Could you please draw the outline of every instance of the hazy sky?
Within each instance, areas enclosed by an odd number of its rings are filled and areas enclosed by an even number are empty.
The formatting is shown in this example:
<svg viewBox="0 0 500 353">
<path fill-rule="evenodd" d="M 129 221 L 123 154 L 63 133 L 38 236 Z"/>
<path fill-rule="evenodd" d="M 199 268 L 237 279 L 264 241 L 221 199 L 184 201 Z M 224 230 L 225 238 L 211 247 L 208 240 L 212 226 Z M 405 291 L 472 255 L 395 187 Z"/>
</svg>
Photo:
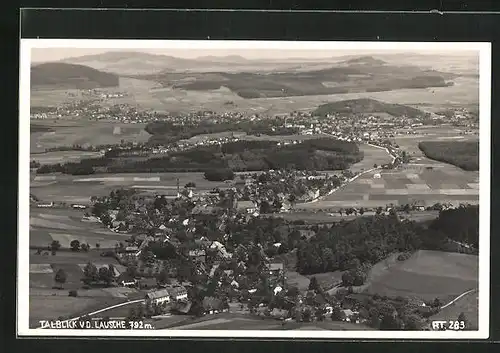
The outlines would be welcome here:
<svg viewBox="0 0 500 353">
<path fill-rule="evenodd" d="M 31 62 L 42 62 L 55 61 L 70 57 L 74 57 L 97 54 L 113 51 L 133 51 L 154 54 L 166 55 L 183 58 L 194 58 L 202 56 L 219 56 L 238 55 L 250 59 L 271 59 L 294 58 L 308 58 L 313 59 L 347 55 L 377 55 L 401 53 L 408 53 L 408 51 L 383 50 L 379 51 L 347 50 L 304 50 L 288 49 L 284 50 L 242 49 L 132 49 L 128 48 L 116 49 L 112 49 L 72 48 L 33 48 L 31 51 Z M 465 51 L 448 51 L 439 52 L 435 51 L 420 51 L 414 54 L 441 54 L 445 56 L 458 56 L 477 57 L 477 52 Z"/>
</svg>

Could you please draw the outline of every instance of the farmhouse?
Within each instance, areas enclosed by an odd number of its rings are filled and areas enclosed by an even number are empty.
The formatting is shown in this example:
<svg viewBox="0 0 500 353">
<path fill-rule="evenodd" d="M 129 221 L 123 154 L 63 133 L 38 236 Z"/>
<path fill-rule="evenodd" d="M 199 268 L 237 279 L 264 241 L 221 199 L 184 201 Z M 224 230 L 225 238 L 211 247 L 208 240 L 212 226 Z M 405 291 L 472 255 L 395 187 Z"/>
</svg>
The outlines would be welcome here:
<svg viewBox="0 0 500 353">
<path fill-rule="evenodd" d="M 137 280 L 125 272 L 124 272 L 117 277 L 117 281 L 121 286 L 126 287 L 135 287 L 137 284 Z"/>
<path fill-rule="evenodd" d="M 232 255 L 226 251 L 224 245 L 217 241 L 215 241 L 210 245 L 210 249 L 217 250 L 217 257 L 221 258 L 222 259 L 228 259 L 232 257 Z"/>
<path fill-rule="evenodd" d="M 282 263 L 271 263 L 267 265 L 268 271 L 269 269 L 269 274 L 274 275 L 278 275 L 284 271 L 284 264 Z"/>
<path fill-rule="evenodd" d="M 74 204 L 73 203 L 72 208 L 79 209 L 85 209 L 88 207 L 85 205 L 78 204 Z"/>
<path fill-rule="evenodd" d="M 255 202 L 251 201 L 238 201 L 237 204 L 237 209 L 245 212 L 251 214 L 257 211 L 257 206 Z"/>
<path fill-rule="evenodd" d="M 203 300 L 202 304 L 205 311 L 209 314 L 213 314 L 222 311 L 222 302 L 220 299 L 213 297 L 205 297 Z"/>
<path fill-rule="evenodd" d="M 153 291 L 146 294 L 146 302 L 150 304 L 157 304 L 169 303 L 170 301 L 170 294 L 168 290 L 166 289 L 160 289 L 162 290 Z"/>
<path fill-rule="evenodd" d="M 170 298 L 175 301 L 187 301 L 188 299 L 188 294 L 186 288 L 185 288 L 182 286 L 174 286 L 176 287 L 172 287 L 168 288 L 168 292 L 170 293 Z"/>
<path fill-rule="evenodd" d="M 206 254 L 205 250 L 201 249 L 197 249 L 195 250 L 191 250 L 188 252 L 188 256 L 194 260 L 192 261 L 205 263 L 206 259 Z"/>
</svg>

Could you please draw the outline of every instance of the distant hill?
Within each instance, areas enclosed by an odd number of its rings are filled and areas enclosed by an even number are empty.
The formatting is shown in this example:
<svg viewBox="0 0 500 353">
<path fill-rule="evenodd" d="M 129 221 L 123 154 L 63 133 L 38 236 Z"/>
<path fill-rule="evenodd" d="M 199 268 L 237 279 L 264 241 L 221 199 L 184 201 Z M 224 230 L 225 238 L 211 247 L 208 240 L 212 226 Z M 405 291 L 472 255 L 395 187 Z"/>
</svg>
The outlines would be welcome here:
<svg viewBox="0 0 500 353">
<path fill-rule="evenodd" d="M 417 117 L 426 115 L 423 111 L 412 107 L 396 104 L 392 104 L 368 98 L 364 98 L 360 99 L 356 99 L 339 101 L 321 105 L 312 113 L 317 116 L 324 116 L 328 114 L 333 114 L 352 113 L 356 114 L 369 113 L 386 113 L 395 116 L 401 116 L 405 115 L 409 117 Z"/>
<path fill-rule="evenodd" d="M 369 56 L 361 56 L 344 61 L 343 63 L 350 65 L 383 65 L 387 64 L 385 61 L 378 59 L 373 58 L 375 57 Z"/>
<path fill-rule="evenodd" d="M 47 63 L 36 65 L 31 68 L 31 85 L 32 89 L 46 88 L 49 89 L 90 89 L 108 87 L 115 87 L 119 85 L 119 77 L 114 74 L 102 72 L 88 66 L 55 62 L 57 63 Z"/>
</svg>

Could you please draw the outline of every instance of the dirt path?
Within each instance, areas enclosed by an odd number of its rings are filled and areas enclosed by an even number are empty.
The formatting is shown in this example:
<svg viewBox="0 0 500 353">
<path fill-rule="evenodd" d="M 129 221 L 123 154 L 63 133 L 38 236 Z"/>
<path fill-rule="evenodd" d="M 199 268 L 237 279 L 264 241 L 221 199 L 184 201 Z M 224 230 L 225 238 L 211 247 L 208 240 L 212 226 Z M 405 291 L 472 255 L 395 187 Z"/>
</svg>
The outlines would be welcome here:
<svg viewBox="0 0 500 353">
<path fill-rule="evenodd" d="M 465 296 L 471 293 L 478 291 L 478 289 L 476 288 L 471 290 L 470 290 L 463 293 L 451 301 L 440 308 L 440 310 L 444 309 L 449 306 L 453 304 L 460 299 Z"/>
</svg>

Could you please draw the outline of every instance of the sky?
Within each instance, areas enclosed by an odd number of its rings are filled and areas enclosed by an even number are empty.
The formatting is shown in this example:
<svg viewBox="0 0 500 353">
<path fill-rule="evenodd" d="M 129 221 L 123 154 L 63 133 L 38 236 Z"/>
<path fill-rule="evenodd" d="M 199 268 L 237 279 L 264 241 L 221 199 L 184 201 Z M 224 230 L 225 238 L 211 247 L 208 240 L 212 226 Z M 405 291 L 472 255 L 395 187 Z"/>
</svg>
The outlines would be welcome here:
<svg viewBox="0 0 500 353">
<path fill-rule="evenodd" d="M 375 51 L 353 50 L 312 50 L 282 49 L 279 50 L 261 49 L 201 49 L 192 48 L 188 49 L 132 49 L 124 47 L 119 49 L 113 48 L 31 48 L 31 62 L 45 62 L 56 61 L 71 57 L 99 54 L 112 51 L 134 51 L 153 54 L 166 55 L 182 58 L 196 58 L 202 56 L 221 56 L 238 55 L 250 59 L 272 59 L 295 58 L 304 58 L 315 59 L 349 55 L 375 55 L 403 53 L 408 53 L 408 50 L 404 51 L 392 50 Z M 441 52 L 435 51 L 420 51 L 415 54 L 441 54 L 447 56 L 474 56 L 475 52 L 455 51 L 446 50 Z"/>
</svg>

